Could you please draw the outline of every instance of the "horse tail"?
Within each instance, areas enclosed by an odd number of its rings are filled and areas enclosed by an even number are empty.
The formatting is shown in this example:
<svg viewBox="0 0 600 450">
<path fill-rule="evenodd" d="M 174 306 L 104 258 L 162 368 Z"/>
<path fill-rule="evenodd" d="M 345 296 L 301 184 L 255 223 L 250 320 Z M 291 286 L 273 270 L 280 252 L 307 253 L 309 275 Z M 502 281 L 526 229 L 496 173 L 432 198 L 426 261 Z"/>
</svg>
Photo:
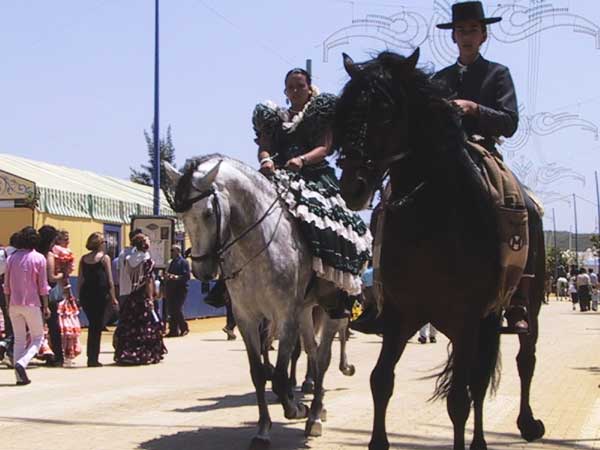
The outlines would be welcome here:
<svg viewBox="0 0 600 450">
<path fill-rule="evenodd" d="M 490 314 L 481 320 L 478 340 L 477 353 L 473 359 L 474 365 L 470 372 L 470 380 L 482 380 L 489 379 L 491 384 L 491 392 L 495 393 L 499 384 L 501 368 L 500 351 L 500 333 L 501 315 L 497 314 Z M 454 351 L 449 343 L 449 354 L 447 362 L 441 372 L 437 374 L 437 378 L 434 392 L 430 400 L 435 400 L 447 398 L 453 383 L 454 364 L 455 360 Z"/>
</svg>

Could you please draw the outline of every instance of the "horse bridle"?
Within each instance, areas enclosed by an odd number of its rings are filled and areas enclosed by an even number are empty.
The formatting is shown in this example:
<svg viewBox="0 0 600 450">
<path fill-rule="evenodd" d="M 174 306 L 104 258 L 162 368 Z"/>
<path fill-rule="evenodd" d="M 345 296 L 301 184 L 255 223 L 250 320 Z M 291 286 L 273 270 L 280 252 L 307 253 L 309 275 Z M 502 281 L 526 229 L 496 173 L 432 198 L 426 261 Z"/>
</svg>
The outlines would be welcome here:
<svg viewBox="0 0 600 450">
<path fill-rule="evenodd" d="M 187 200 L 186 205 L 189 209 L 192 205 L 205 198 L 212 196 L 212 202 L 216 223 L 216 234 L 215 245 L 205 254 L 198 256 L 190 255 L 192 262 L 202 262 L 212 257 L 217 260 L 222 275 L 221 280 L 233 279 L 251 262 L 264 252 L 270 246 L 279 227 L 284 210 L 281 207 L 281 212 L 274 230 L 270 238 L 261 250 L 244 263 L 241 267 L 233 271 L 230 276 L 225 276 L 225 272 L 223 266 L 223 254 L 248 235 L 254 229 L 263 222 L 266 218 L 273 210 L 281 198 L 279 193 L 271 204 L 259 219 L 247 228 L 235 238 L 229 241 L 222 241 L 222 232 L 221 228 L 222 210 L 216 190 L 213 185 L 210 188 Z"/>
</svg>

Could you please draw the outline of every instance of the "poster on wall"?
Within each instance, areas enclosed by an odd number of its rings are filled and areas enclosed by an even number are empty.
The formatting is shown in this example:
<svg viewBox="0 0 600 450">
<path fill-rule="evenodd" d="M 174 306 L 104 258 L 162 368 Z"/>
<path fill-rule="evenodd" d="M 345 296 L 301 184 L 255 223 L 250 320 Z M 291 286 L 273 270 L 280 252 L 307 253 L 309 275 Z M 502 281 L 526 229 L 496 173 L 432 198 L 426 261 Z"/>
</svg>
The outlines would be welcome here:
<svg viewBox="0 0 600 450">
<path fill-rule="evenodd" d="M 170 259 L 170 249 L 174 242 L 174 234 L 175 220 L 173 217 L 161 216 L 132 216 L 131 230 L 138 228 L 142 230 L 144 234 L 148 236 L 150 241 L 150 247 L 149 251 L 157 269 L 165 269 Z"/>
</svg>

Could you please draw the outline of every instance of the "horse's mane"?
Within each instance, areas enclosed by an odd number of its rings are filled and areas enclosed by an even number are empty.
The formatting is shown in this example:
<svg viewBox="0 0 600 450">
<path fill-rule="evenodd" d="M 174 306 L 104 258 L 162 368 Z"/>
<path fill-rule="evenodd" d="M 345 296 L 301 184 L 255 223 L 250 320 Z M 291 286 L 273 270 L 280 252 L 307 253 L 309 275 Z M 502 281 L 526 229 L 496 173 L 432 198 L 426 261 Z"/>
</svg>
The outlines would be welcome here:
<svg viewBox="0 0 600 450">
<path fill-rule="evenodd" d="M 192 187 L 193 176 L 200 165 L 212 160 L 221 160 L 226 162 L 248 176 L 256 184 L 257 188 L 265 192 L 273 189 L 267 179 L 254 169 L 241 161 L 218 153 L 213 153 L 189 158 L 184 165 L 182 175 L 175 189 L 175 193 L 172 197 L 171 205 L 174 211 L 179 212 L 185 212 L 189 207 L 188 197 Z"/>
<path fill-rule="evenodd" d="M 445 99 L 445 86 L 439 81 L 433 79 L 432 74 L 417 68 L 410 71 L 398 69 L 407 61 L 404 56 L 384 50 L 371 60 L 357 64 L 358 70 L 345 86 L 338 101 L 335 128 L 341 135 L 351 133 L 358 128 L 350 124 L 355 121 L 359 121 L 368 108 L 369 114 L 388 114 L 391 110 L 398 114 L 405 114 L 408 104 L 411 112 L 401 119 L 410 121 L 415 132 L 411 133 L 412 138 L 421 141 L 432 140 L 427 147 L 433 150 L 443 148 L 451 151 L 464 144 L 465 137 L 461 127 L 457 107 Z M 361 107 L 366 109 L 360 112 Z M 411 141 L 410 146 L 415 147 Z"/>
</svg>

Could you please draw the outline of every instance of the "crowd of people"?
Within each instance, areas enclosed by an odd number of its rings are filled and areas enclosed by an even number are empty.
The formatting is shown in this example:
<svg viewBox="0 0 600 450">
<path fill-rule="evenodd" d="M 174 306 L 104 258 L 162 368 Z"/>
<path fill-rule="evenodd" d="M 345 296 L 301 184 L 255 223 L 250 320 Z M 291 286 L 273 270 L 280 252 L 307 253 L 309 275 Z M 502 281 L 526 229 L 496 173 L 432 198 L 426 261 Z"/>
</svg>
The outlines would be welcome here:
<svg viewBox="0 0 600 450">
<path fill-rule="evenodd" d="M 574 311 L 579 303 L 580 312 L 593 311 L 598 311 L 598 305 L 600 298 L 600 286 L 598 276 L 592 268 L 577 267 L 576 265 L 571 265 L 568 272 L 562 265 L 558 267 L 556 272 L 556 281 L 554 275 L 550 275 L 547 280 L 546 294 L 546 298 L 549 298 L 550 293 L 554 292 L 558 300 L 570 300 L 572 303 L 572 308 Z"/>
<path fill-rule="evenodd" d="M 154 262 L 149 252 L 149 239 L 139 228 L 129 233 L 130 245 L 112 260 L 106 249 L 106 242 L 102 233 L 96 232 L 89 236 L 86 243 L 87 253 L 79 258 L 77 278 L 77 296 L 72 288 L 69 280 L 75 271 L 75 256 L 69 248 L 69 232 L 45 224 L 38 230 L 28 226 L 12 235 L 8 246 L 0 246 L 0 298 L 2 339 L 0 343 L 0 360 L 14 367 L 17 385 L 30 384 L 27 368 L 33 358 L 43 360 L 49 367 L 74 367 L 75 359 L 82 353 L 80 313 L 82 309 L 88 322 L 87 351 L 87 367 L 102 367 L 99 357 L 102 333 L 111 317 L 116 313 L 117 321 L 113 342 L 115 363 L 119 365 L 133 365 L 154 364 L 162 360 L 167 351 L 162 336 L 175 337 L 187 334 L 189 329 L 183 315 L 183 309 L 190 273 L 189 263 L 181 256 L 181 249 L 173 245 L 169 267 L 159 275 L 155 277 Z M 167 302 L 169 330 L 167 334 L 166 321 L 160 318 L 156 300 L 161 297 Z"/>
</svg>

